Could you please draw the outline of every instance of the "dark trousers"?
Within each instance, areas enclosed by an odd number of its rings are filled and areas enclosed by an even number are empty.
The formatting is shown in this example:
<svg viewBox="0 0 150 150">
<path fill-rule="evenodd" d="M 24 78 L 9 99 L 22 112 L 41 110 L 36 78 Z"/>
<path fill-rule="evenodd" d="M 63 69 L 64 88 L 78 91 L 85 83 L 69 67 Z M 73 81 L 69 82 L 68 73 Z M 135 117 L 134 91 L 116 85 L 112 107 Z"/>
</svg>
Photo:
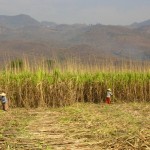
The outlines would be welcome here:
<svg viewBox="0 0 150 150">
<path fill-rule="evenodd" d="M 8 109 L 8 103 L 6 102 L 7 103 L 2 103 L 2 109 L 5 111 L 9 110 Z"/>
</svg>

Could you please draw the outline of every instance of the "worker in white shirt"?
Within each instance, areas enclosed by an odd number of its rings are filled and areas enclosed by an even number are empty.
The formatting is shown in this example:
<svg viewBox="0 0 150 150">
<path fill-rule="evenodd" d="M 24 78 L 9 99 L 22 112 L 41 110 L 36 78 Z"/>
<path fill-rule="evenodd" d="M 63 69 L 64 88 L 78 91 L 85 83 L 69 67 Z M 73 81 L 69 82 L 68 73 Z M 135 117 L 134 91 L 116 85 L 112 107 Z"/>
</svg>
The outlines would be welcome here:
<svg viewBox="0 0 150 150">
<path fill-rule="evenodd" d="M 111 102 L 111 96 L 113 95 L 110 88 L 108 90 L 107 88 L 106 101 L 104 101 L 108 104 L 112 103 Z"/>
</svg>

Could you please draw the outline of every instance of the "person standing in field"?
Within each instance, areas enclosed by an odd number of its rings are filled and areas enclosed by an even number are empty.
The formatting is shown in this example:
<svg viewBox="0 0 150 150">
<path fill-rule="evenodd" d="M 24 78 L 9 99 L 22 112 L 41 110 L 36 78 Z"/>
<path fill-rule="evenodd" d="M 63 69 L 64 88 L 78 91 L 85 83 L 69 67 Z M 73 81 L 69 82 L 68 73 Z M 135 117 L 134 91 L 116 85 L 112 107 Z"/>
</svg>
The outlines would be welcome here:
<svg viewBox="0 0 150 150">
<path fill-rule="evenodd" d="M 8 109 L 8 101 L 6 97 L 6 94 L 5 93 L 1 93 L 0 95 L 0 99 L 2 104 L 2 109 L 5 111 L 9 110 Z"/>
<path fill-rule="evenodd" d="M 108 90 L 107 88 L 106 101 L 104 101 L 108 104 L 112 103 L 111 102 L 111 96 L 113 95 L 110 88 Z"/>
</svg>

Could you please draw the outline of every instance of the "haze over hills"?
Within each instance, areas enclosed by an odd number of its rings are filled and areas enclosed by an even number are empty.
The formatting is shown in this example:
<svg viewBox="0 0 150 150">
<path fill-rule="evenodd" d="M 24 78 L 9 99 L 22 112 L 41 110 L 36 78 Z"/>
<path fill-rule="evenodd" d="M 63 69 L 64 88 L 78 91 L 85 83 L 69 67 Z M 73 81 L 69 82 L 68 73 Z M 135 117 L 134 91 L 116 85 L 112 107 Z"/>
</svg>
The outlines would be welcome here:
<svg viewBox="0 0 150 150">
<path fill-rule="evenodd" d="M 3 26 L 4 26 L 12 28 L 20 28 L 26 26 L 36 26 L 41 25 L 39 24 L 41 23 L 27 15 L 21 14 L 20 15 L 14 16 L 10 16 L 0 15 L 0 25 Z"/>
<path fill-rule="evenodd" d="M 1 53 L 0 60 L 5 57 L 9 55 L 9 57 L 20 57 L 23 53 L 29 56 L 39 57 L 39 55 L 43 56 L 47 58 L 51 58 L 53 54 L 58 55 L 61 59 L 65 59 L 68 55 L 75 57 L 80 57 L 85 60 L 92 56 L 96 59 L 107 57 L 116 58 L 126 58 L 142 60 L 150 60 L 150 20 L 139 23 L 135 23 L 131 25 L 127 26 L 118 26 L 97 24 L 95 25 L 75 24 L 71 25 L 63 24 L 59 24 L 52 22 L 48 22 L 46 21 L 40 22 L 27 15 L 21 14 L 23 15 L 11 16 L 0 16 L 0 51 Z"/>
<path fill-rule="evenodd" d="M 136 22 L 130 25 L 134 28 L 138 28 L 143 27 L 150 26 L 150 19 L 139 23 Z"/>
</svg>

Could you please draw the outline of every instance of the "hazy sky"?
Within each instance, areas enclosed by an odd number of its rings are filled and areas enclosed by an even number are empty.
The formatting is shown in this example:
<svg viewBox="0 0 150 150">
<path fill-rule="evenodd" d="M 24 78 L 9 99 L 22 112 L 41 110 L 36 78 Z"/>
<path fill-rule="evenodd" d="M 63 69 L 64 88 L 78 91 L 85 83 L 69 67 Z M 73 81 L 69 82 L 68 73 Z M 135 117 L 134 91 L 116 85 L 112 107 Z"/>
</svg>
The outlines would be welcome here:
<svg viewBox="0 0 150 150">
<path fill-rule="evenodd" d="M 123 25 L 130 24 L 136 21 L 138 22 L 150 19 L 150 0 L 0 0 L 0 15 L 10 15 L 27 14 L 40 21 L 46 20 L 58 23 L 67 23 L 71 24 L 76 23 L 97 24 L 95 23 L 110 24 L 118 24 Z"/>
</svg>

